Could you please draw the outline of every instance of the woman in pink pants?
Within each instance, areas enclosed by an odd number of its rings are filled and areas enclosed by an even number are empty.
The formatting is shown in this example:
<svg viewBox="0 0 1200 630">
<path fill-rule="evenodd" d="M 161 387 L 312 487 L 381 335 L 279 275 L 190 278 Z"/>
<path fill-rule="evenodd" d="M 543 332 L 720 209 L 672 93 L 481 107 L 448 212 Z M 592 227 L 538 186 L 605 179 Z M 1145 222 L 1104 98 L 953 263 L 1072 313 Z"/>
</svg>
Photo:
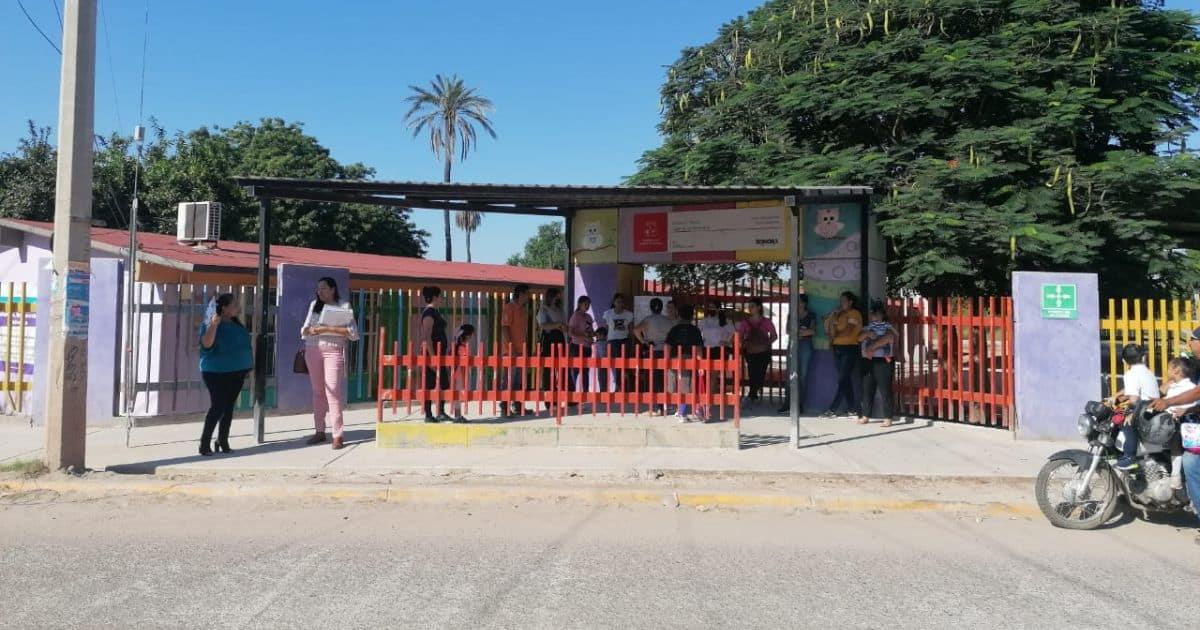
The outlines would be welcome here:
<svg viewBox="0 0 1200 630">
<path fill-rule="evenodd" d="M 346 392 L 346 346 L 348 342 L 358 340 L 359 336 L 354 316 L 349 304 L 342 301 L 334 278 L 325 277 L 318 281 L 315 300 L 311 304 L 300 334 L 305 344 L 305 358 L 313 393 L 315 434 L 306 442 L 311 445 L 322 443 L 326 440 L 326 421 L 328 417 L 333 429 L 333 449 L 337 450 L 343 448 L 343 414 Z"/>
</svg>

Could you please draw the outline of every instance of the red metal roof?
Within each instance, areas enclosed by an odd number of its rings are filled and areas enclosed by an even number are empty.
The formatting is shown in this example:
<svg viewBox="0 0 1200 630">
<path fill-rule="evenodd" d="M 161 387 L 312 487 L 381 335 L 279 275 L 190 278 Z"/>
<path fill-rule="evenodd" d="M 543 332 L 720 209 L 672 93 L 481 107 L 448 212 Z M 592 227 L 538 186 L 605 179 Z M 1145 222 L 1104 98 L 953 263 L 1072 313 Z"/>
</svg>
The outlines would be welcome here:
<svg viewBox="0 0 1200 630">
<path fill-rule="evenodd" d="M 537 286 L 561 286 L 564 281 L 563 271 L 488 264 L 438 261 L 416 258 L 335 251 L 272 244 L 270 263 L 273 269 L 283 263 L 343 267 L 348 269 L 353 277 L 389 280 L 440 281 L 468 284 L 527 284 Z M 258 244 L 220 240 L 215 248 L 200 248 L 178 243 L 173 235 L 142 232 L 139 236 L 139 260 L 200 272 L 253 273 L 258 265 Z M 128 231 L 93 227 L 91 233 L 93 247 L 112 253 L 124 253 L 128 246 Z M 53 223 L 9 219 L 2 219 L 0 225 L 27 232 L 49 235 L 53 230 Z"/>
</svg>

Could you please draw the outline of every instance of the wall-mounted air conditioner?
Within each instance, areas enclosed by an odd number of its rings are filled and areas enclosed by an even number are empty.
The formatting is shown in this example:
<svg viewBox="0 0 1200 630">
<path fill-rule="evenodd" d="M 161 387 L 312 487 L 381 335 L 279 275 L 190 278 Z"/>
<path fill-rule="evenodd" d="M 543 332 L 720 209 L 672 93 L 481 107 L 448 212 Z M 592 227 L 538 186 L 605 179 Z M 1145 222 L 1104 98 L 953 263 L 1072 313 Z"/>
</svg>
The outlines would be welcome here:
<svg viewBox="0 0 1200 630">
<path fill-rule="evenodd" d="M 182 202 L 178 204 L 177 233 L 177 241 L 186 243 L 211 242 L 219 241 L 221 222 L 222 205 L 216 202 Z"/>
</svg>

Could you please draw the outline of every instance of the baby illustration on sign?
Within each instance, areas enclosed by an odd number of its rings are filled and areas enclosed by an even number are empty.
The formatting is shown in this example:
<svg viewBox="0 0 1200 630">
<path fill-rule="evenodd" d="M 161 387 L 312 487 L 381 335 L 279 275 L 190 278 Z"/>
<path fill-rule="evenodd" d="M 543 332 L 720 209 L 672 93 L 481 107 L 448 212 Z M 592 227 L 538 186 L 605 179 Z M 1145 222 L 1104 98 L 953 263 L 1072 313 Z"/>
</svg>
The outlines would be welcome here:
<svg viewBox="0 0 1200 630">
<path fill-rule="evenodd" d="M 604 239 L 601 227 L 599 223 L 594 222 L 584 225 L 584 232 L 581 244 L 583 250 L 597 250 L 601 249 L 605 246 Z"/>
<path fill-rule="evenodd" d="M 822 238 L 829 240 L 838 238 L 846 225 L 840 221 L 840 210 L 836 207 L 818 209 L 816 215 L 816 224 L 814 228 L 815 233 Z"/>
</svg>

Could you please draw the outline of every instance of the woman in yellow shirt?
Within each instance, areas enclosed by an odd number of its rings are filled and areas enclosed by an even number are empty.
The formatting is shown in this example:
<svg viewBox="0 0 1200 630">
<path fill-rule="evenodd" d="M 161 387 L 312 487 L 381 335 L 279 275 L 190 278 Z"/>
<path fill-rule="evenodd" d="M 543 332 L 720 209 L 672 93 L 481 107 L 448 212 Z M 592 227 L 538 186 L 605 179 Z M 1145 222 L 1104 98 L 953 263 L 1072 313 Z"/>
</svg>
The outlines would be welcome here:
<svg viewBox="0 0 1200 630">
<path fill-rule="evenodd" d="M 830 339 L 838 371 L 838 387 L 828 410 L 821 416 L 830 418 L 842 415 L 857 418 L 859 414 L 859 403 L 854 394 L 853 384 L 857 373 L 860 353 L 859 339 L 863 326 L 863 318 L 858 306 L 858 297 L 850 291 L 841 293 L 839 307 L 824 319 L 825 330 Z M 845 410 L 838 411 L 841 404 L 845 404 Z"/>
</svg>

